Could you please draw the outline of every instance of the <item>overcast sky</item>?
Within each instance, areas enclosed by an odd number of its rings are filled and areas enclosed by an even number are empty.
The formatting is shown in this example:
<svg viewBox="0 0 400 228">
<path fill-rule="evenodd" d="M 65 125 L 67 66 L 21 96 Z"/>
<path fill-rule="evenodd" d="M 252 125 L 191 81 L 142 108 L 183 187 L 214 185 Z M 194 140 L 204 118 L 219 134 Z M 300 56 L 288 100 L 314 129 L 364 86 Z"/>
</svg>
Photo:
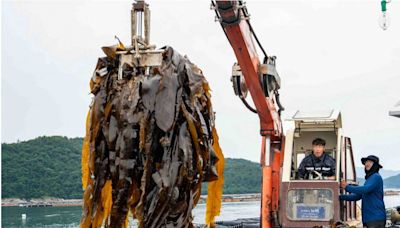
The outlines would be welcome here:
<svg viewBox="0 0 400 228">
<path fill-rule="evenodd" d="M 384 168 L 400 170 L 400 118 L 388 117 L 388 112 L 400 99 L 400 1 L 393 1 L 388 6 L 388 14 L 392 23 L 386 32 L 379 28 L 380 0 L 340 1 L 247 1 L 253 27 L 268 54 L 277 56 L 277 67 L 282 80 L 281 100 L 286 109 L 283 119 L 290 118 L 296 110 L 315 110 L 338 109 L 342 111 L 345 135 L 351 136 L 357 164 L 362 156 L 373 154 L 380 156 Z M 109 2 L 79 1 L 64 2 L 54 1 L 11 2 L 2 0 L 1 19 L 1 76 L 2 142 L 13 142 L 30 139 L 44 135 L 64 135 L 70 137 L 84 136 L 84 121 L 91 99 L 88 85 L 98 57 L 103 56 L 100 46 L 115 44 L 114 34 L 128 45 L 130 37 L 130 10 L 132 1 Z M 226 157 L 243 158 L 259 162 L 260 152 L 259 122 L 257 116 L 247 110 L 233 93 L 230 80 L 231 70 L 235 57 L 231 48 L 218 23 L 214 22 L 214 12 L 209 9 L 209 1 L 149 1 L 152 13 L 151 32 L 151 42 L 160 47 L 168 44 L 187 56 L 202 69 L 213 90 L 213 103 L 217 116 L 216 122 L 222 148 Z"/>
</svg>

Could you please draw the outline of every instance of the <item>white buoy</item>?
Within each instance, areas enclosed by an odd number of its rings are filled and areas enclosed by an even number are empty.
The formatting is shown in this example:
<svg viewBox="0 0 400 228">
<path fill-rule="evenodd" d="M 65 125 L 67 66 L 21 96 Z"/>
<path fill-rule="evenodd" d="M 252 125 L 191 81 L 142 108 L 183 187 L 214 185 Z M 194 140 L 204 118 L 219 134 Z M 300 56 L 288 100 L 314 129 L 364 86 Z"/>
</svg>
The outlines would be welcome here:
<svg viewBox="0 0 400 228">
<path fill-rule="evenodd" d="M 26 214 L 22 214 L 21 216 L 22 220 L 26 220 Z"/>
</svg>

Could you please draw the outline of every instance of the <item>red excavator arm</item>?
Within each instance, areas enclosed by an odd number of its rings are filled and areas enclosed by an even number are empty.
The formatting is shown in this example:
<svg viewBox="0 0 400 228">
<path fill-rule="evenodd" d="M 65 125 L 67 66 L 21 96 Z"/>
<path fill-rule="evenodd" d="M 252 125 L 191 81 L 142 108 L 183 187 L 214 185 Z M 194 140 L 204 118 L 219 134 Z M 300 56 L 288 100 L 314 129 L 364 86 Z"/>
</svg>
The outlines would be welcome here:
<svg viewBox="0 0 400 228">
<path fill-rule="evenodd" d="M 260 131 L 261 135 L 269 135 L 280 138 L 282 134 L 281 121 L 275 103 L 274 97 L 266 97 L 261 82 L 263 73 L 266 74 L 267 66 L 260 63 L 253 37 L 254 33 L 251 27 L 245 6 L 239 1 L 216 1 L 214 3 L 218 18 L 229 41 L 235 53 L 239 65 L 245 79 L 246 84 L 256 108 L 260 121 Z"/>
<path fill-rule="evenodd" d="M 249 15 L 243 2 L 239 1 L 212 1 L 212 7 L 215 11 L 218 19 L 235 53 L 238 63 L 234 65 L 233 70 L 232 80 L 235 92 L 250 110 L 258 114 L 260 121 L 260 133 L 262 137 L 261 165 L 262 169 L 262 189 L 261 218 L 261 227 L 270 227 L 279 223 L 277 217 L 279 198 L 279 188 L 280 184 L 279 173 L 281 162 L 284 137 L 282 130 L 282 124 L 279 112 L 283 109 L 279 102 L 279 97 L 278 90 L 280 87 L 280 79 L 275 68 L 275 57 L 268 57 L 259 42 L 249 21 Z M 260 61 L 253 38 L 255 39 L 264 54 L 264 58 L 263 62 Z M 251 108 L 245 99 L 248 90 L 250 92 L 255 108 Z"/>
</svg>

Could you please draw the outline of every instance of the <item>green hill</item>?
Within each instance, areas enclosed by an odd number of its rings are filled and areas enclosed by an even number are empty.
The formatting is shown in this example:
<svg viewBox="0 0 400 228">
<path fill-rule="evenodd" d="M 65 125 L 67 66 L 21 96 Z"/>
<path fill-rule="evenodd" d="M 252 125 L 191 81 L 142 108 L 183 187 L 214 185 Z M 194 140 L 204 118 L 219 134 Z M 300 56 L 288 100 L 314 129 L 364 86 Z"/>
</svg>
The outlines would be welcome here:
<svg viewBox="0 0 400 228">
<path fill-rule="evenodd" d="M 2 198 L 23 198 L 27 199 L 44 197 L 73 198 L 81 198 L 82 194 L 81 183 L 81 149 L 83 138 L 69 138 L 57 136 L 50 137 L 41 137 L 31 140 L 12 144 L 2 143 Z M 258 164 L 253 162 L 242 159 L 230 159 L 226 159 L 224 194 L 250 193 L 259 192 L 260 186 L 260 168 Z M 206 193 L 206 186 L 203 186 L 203 193 Z"/>
<path fill-rule="evenodd" d="M 234 159 L 228 158 L 225 159 L 226 163 L 224 173 L 225 182 L 224 183 L 224 194 L 229 194 L 252 193 L 256 193 L 260 192 L 261 180 L 261 169 L 259 164 L 254 162 L 249 161 L 244 159 Z"/>
<path fill-rule="evenodd" d="M 6 144 L 2 143 L 2 198 L 23 198 L 27 199 L 44 197 L 73 198 L 82 198 L 81 175 L 81 161 L 80 154 L 82 142 L 82 138 L 75 138 L 69 139 L 65 137 L 54 136 L 52 137 L 40 137 L 33 140 L 18 143 Z"/>
<path fill-rule="evenodd" d="M 58 136 L 47 137 L 43 136 L 29 141 L 8 144 L 3 142 L 2 147 L 2 198 L 26 198 L 24 199 L 47 197 L 54 197 L 70 199 L 82 197 L 81 179 L 81 149 L 83 138 L 69 138 Z M 259 164 L 248 160 L 227 158 L 225 162 L 225 175 L 224 194 L 260 193 L 261 173 Z M 399 175 L 390 177 L 384 180 L 385 187 L 392 188 L 400 188 L 400 173 Z M 206 195 L 206 184 L 202 189 L 202 193 Z"/>
</svg>

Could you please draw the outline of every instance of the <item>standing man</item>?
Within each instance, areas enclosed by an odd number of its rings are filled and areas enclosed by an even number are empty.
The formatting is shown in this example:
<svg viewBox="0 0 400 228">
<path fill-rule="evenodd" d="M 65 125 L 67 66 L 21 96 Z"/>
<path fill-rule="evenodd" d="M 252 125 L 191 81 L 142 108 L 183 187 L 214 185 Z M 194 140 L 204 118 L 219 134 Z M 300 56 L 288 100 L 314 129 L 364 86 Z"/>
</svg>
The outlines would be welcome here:
<svg viewBox="0 0 400 228">
<path fill-rule="evenodd" d="M 345 188 L 346 192 L 348 192 L 351 194 L 340 195 L 340 200 L 351 201 L 356 201 L 362 199 L 362 219 L 364 227 L 371 228 L 384 228 L 386 223 L 386 214 L 385 207 L 383 199 L 384 195 L 383 186 L 383 182 L 382 178 L 379 173 L 379 171 L 382 167 L 379 163 L 379 157 L 372 155 L 361 159 L 361 161 L 365 168 L 365 177 L 366 181 L 363 186 L 356 186 L 348 185 L 345 180 L 341 182 L 341 187 Z"/>
<path fill-rule="evenodd" d="M 315 138 L 312 143 L 313 153 L 304 158 L 301 163 L 298 169 L 298 179 L 327 179 L 334 180 L 336 171 L 336 163 L 334 158 L 329 155 L 325 153 L 325 147 L 326 143 L 324 139 Z"/>
</svg>

